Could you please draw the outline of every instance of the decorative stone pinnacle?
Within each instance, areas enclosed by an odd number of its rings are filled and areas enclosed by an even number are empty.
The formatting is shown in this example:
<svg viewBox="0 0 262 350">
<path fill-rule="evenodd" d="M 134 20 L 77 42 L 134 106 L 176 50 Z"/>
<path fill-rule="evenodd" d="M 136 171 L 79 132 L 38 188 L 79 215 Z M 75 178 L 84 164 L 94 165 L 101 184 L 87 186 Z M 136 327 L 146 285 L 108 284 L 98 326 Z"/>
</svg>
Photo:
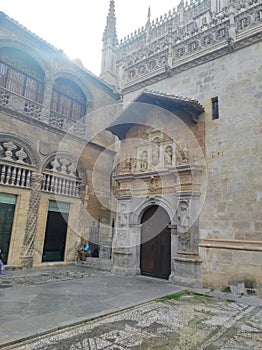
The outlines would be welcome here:
<svg viewBox="0 0 262 350">
<path fill-rule="evenodd" d="M 116 25 L 115 8 L 115 4 L 114 0 L 110 0 L 109 11 L 108 10 L 107 23 L 104 32 L 103 40 L 104 38 L 104 40 L 110 37 L 111 39 L 116 40 L 117 36 L 116 31 Z"/>
<path fill-rule="evenodd" d="M 151 14 L 151 10 L 149 5 L 148 12 L 148 23 L 150 23 Z"/>
</svg>

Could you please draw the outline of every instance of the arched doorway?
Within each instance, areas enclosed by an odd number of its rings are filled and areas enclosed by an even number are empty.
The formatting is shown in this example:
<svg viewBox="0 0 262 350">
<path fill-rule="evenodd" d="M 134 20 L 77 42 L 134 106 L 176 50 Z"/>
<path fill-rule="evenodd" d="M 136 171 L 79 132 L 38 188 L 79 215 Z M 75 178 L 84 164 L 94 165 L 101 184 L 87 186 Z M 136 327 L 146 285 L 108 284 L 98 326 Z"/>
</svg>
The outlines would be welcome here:
<svg viewBox="0 0 262 350">
<path fill-rule="evenodd" d="M 140 262 L 141 274 L 160 278 L 168 279 L 171 272 L 171 235 L 169 227 L 170 220 L 166 211 L 160 206 L 155 205 L 148 208 L 144 213 L 141 220 L 142 227 L 141 232 L 141 247 Z"/>
</svg>

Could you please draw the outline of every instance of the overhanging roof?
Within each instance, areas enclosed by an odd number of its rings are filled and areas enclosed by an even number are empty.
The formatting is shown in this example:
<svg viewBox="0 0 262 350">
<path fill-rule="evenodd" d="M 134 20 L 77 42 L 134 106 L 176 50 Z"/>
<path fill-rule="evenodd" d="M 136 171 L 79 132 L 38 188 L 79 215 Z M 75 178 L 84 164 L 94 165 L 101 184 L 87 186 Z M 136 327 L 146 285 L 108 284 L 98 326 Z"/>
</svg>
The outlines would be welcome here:
<svg viewBox="0 0 262 350">
<path fill-rule="evenodd" d="M 136 124 L 143 122 L 143 112 L 146 118 L 146 113 L 152 110 L 152 106 L 157 106 L 180 116 L 186 116 L 190 118 L 194 123 L 198 123 L 198 116 L 204 112 L 204 108 L 197 100 L 188 98 L 165 92 L 159 91 L 147 90 L 147 89 L 142 92 L 125 108 L 117 119 L 107 129 L 120 138 L 120 139 L 124 139 L 128 130 Z M 136 115 L 139 115 L 139 119 L 136 120 Z"/>
</svg>

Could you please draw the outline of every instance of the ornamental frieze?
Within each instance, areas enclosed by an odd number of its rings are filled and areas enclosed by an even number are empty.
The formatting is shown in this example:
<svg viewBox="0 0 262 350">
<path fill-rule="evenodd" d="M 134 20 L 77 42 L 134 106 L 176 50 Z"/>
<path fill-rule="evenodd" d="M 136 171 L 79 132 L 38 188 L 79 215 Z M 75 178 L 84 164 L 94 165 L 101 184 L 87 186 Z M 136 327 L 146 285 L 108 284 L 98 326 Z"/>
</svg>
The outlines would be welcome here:
<svg viewBox="0 0 262 350">
<path fill-rule="evenodd" d="M 207 61 L 213 58 L 206 52 L 207 48 L 215 48 L 218 44 L 222 44 L 229 49 L 223 53 L 220 50 L 215 52 L 215 58 L 226 53 L 239 48 L 238 33 L 241 33 L 241 42 L 246 41 L 245 45 L 249 45 L 251 40 L 248 30 L 252 27 L 257 27 L 258 32 L 262 17 L 262 4 L 257 0 L 251 0 L 244 3 L 237 1 L 232 2 L 229 6 L 216 13 L 211 13 L 208 8 L 202 9 L 197 17 L 195 11 L 199 11 L 201 6 L 204 5 L 200 3 L 192 7 L 185 5 L 184 11 L 188 14 L 186 21 L 182 26 L 178 26 L 176 22 L 178 17 L 178 13 L 174 13 L 167 16 L 162 25 L 152 22 L 149 42 L 145 43 L 146 30 L 136 39 L 130 37 L 119 49 L 120 52 L 118 61 L 118 65 L 123 67 L 126 72 L 127 81 L 125 83 L 126 88 L 125 92 L 133 90 L 127 87 L 132 82 L 138 84 L 136 90 L 140 85 L 139 79 L 143 80 L 148 75 L 148 80 L 145 85 L 151 84 L 158 80 L 163 78 L 159 69 L 167 64 L 167 53 L 172 51 L 172 64 L 170 68 L 173 70 L 175 65 L 180 64 L 179 60 L 192 56 L 193 66 L 200 64 L 200 61 Z M 133 52 L 128 58 L 121 54 L 122 46 L 125 47 L 125 52 Z M 197 61 L 194 59 L 197 52 L 200 56 L 204 55 L 203 60 Z M 131 51 L 130 50 L 135 40 L 139 41 L 141 45 L 137 45 L 137 50 L 133 46 Z M 161 74 L 158 79 L 153 78 L 152 73 L 154 72 L 156 76 Z M 242 35 L 246 31 L 247 37 Z M 126 58 L 128 63 L 126 67 L 125 63 Z M 252 36 L 257 34 L 253 31 Z M 171 45 L 172 49 L 167 48 Z M 141 46 L 145 48 L 142 51 Z"/>
</svg>

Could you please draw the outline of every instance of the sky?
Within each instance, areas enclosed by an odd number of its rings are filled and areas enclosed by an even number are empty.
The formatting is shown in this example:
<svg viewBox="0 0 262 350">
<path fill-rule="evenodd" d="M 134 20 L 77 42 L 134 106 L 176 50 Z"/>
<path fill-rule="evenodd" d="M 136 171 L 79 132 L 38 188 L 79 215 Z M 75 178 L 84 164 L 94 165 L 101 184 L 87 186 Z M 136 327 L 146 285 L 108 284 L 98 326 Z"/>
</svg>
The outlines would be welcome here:
<svg viewBox="0 0 262 350">
<path fill-rule="evenodd" d="M 93 73 L 99 76 L 101 64 L 102 37 L 106 22 L 110 0 L 0 0 L 0 10 L 21 24 L 29 30 L 57 48 L 63 50 L 66 55 L 71 59 L 79 58 L 85 67 Z M 124 38 L 128 34 L 145 25 L 147 20 L 148 8 L 150 5 L 151 11 L 151 19 L 159 17 L 175 7 L 180 3 L 180 0 L 115 0 L 116 20 L 118 39 Z"/>
</svg>

